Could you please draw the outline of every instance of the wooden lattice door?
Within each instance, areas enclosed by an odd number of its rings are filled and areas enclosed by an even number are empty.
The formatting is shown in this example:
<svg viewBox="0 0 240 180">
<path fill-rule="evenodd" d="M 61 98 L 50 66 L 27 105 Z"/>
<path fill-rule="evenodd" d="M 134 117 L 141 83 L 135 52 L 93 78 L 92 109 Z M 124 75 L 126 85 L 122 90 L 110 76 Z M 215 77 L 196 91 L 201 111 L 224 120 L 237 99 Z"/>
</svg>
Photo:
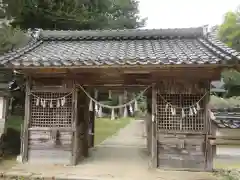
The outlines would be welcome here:
<svg viewBox="0 0 240 180">
<path fill-rule="evenodd" d="M 164 90 L 160 88 L 156 92 L 156 117 L 155 117 L 157 124 L 157 135 L 158 167 L 168 169 L 175 169 L 179 170 L 184 169 L 191 169 L 202 170 L 206 169 L 207 163 L 207 155 L 208 143 L 206 139 L 207 128 L 206 103 L 206 96 L 205 98 L 206 91 L 204 90 L 193 93 L 192 92 L 184 91 L 176 93 L 178 91 Z M 201 108 L 197 113 L 193 115 L 189 115 L 189 109 L 185 109 L 185 117 L 182 117 L 182 108 L 175 108 L 175 114 L 172 113 L 171 108 L 166 108 L 166 104 L 168 103 L 177 107 L 189 107 L 193 105 L 198 101 Z M 201 102 L 199 100 L 202 98 Z"/>
<path fill-rule="evenodd" d="M 28 140 L 28 161 L 32 161 L 36 162 L 41 161 L 55 163 L 71 164 L 73 154 L 72 153 L 73 145 L 74 125 L 74 113 L 73 115 L 75 105 L 73 100 L 74 94 L 70 91 L 56 92 L 52 91 L 46 92 L 32 92 L 29 99 L 30 103 L 30 117 L 28 129 L 29 133 Z M 45 107 L 40 104 L 39 106 L 37 102 L 38 101 L 45 98 L 46 102 Z M 60 97 L 64 97 L 64 105 L 59 105 L 57 99 L 62 98 Z"/>
</svg>

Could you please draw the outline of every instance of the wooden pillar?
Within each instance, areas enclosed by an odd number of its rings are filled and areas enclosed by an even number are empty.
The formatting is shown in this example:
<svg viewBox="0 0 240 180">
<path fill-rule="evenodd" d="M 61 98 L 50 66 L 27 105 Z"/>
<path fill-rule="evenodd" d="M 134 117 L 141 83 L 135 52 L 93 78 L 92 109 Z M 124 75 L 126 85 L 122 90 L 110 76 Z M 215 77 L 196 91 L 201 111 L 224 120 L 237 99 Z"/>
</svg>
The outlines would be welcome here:
<svg viewBox="0 0 240 180">
<path fill-rule="evenodd" d="M 94 147 L 94 141 L 95 125 L 95 104 L 93 101 L 93 107 L 94 107 L 92 112 L 89 112 L 89 134 L 88 132 L 89 139 L 88 137 L 89 141 L 89 148 Z M 88 93 L 92 96 L 90 97 L 94 97 L 94 91 L 92 90 L 88 91 L 91 93 Z M 97 97 L 94 98 L 97 99 Z"/>
<path fill-rule="evenodd" d="M 23 144 L 22 142 L 23 148 L 22 161 L 25 162 L 27 162 L 28 158 L 28 145 L 29 129 L 28 131 L 31 115 L 31 106 L 30 102 L 31 90 L 30 92 L 31 84 L 31 78 L 27 77 L 29 78 L 26 78 L 26 85 L 25 92 L 26 90 L 25 101 L 25 112 L 24 119 L 23 136 Z"/>
<path fill-rule="evenodd" d="M 119 94 L 118 99 L 119 99 L 119 103 L 120 105 L 124 104 L 124 99 L 123 94 Z M 123 117 L 124 115 L 124 108 L 120 108 L 119 111 L 119 117 Z"/>
<path fill-rule="evenodd" d="M 156 116 L 156 91 L 155 87 L 156 88 L 154 84 L 152 86 L 152 136 L 151 134 L 152 138 L 152 141 L 151 146 L 152 144 L 151 153 L 152 164 L 151 162 L 152 168 L 157 168 L 157 162 L 158 164 L 157 160 L 158 158 L 157 149 L 157 124 L 156 126 L 157 122 L 155 121 L 157 121 Z"/>
<path fill-rule="evenodd" d="M 204 100 L 205 108 L 205 129 L 205 147 L 206 147 L 205 152 L 205 156 L 206 160 L 205 169 L 208 171 L 212 171 L 213 169 L 213 162 L 214 150 L 213 145 L 211 145 L 209 136 L 210 136 L 214 135 L 212 134 L 214 129 L 213 130 L 212 124 L 209 113 L 209 108 L 210 108 L 208 104 L 209 104 L 210 100 L 210 82 L 208 85 L 207 91 L 208 91 L 207 95 L 206 95 Z"/>
<path fill-rule="evenodd" d="M 147 141 L 148 153 L 151 154 L 152 140 L 152 115 L 151 117 L 152 113 L 152 93 L 150 89 L 148 92 L 147 90 L 147 114 L 146 118 L 147 128 Z"/>
<path fill-rule="evenodd" d="M 80 161 L 84 156 L 86 150 L 85 149 L 86 138 L 85 137 L 85 123 L 84 119 L 85 115 L 84 116 L 86 105 L 87 107 L 85 100 L 86 102 L 86 97 L 85 93 L 81 90 L 79 90 L 78 93 L 78 98 L 77 112 L 78 116 L 77 118 L 77 122 L 78 140 L 78 150 L 77 155 L 78 153 L 78 160 L 76 161 Z"/>
<path fill-rule="evenodd" d="M 90 102 L 89 98 L 85 95 L 84 108 L 84 119 L 83 126 L 84 130 L 83 128 L 84 132 L 83 145 L 83 155 L 84 157 L 88 157 L 89 155 L 89 150 L 88 152 L 89 147 L 88 143 L 89 137 L 89 121 L 90 117 L 89 106 L 89 102 Z"/>
<path fill-rule="evenodd" d="M 79 151 L 78 153 L 79 145 L 78 141 L 79 135 L 78 137 L 79 131 L 78 132 L 79 127 L 78 129 L 77 114 L 77 104 L 78 106 L 77 101 L 78 99 L 77 94 L 78 96 L 77 90 L 75 86 L 75 83 L 73 86 L 72 103 L 72 126 L 73 134 L 72 141 L 73 145 L 71 165 L 76 165 L 78 161 Z"/>
<path fill-rule="evenodd" d="M 127 90 L 124 90 L 123 99 L 123 104 L 127 103 L 128 99 L 128 97 Z M 127 109 L 127 115 L 129 115 L 129 109 Z M 125 108 L 125 107 L 124 106 L 124 108 Z"/>
</svg>

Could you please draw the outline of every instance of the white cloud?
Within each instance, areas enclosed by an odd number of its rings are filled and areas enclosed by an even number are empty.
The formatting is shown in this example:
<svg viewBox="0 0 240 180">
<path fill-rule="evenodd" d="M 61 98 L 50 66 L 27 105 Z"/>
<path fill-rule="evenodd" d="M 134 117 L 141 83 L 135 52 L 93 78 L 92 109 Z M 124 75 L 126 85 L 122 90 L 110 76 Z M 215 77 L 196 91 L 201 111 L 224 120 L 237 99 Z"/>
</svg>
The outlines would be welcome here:
<svg viewBox="0 0 240 180">
<path fill-rule="evenodd" d="M 139 3 L 140 15 L 143 17 L 147 17 L 148 19 L 147 23 L 145 28 L 171 28 L 194 27 L 201 26 L 206 24 L 213 25 L 220 24 L 222 21 L 225 13 L 230 10 L 235 10 L 240 3 L 240 0 L 180 0 L 139 0 L 140 4 Z"/>
</svg>

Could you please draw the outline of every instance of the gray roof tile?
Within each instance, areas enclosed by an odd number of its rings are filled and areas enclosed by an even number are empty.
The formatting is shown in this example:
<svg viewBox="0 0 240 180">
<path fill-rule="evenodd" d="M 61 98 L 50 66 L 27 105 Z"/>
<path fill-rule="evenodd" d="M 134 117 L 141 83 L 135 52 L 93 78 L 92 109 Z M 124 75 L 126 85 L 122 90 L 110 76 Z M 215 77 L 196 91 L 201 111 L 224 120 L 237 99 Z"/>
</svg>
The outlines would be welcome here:
<svg viewBox="0 0 240 180">
<path fill-rule="evenodd" d="M 210 36 L 204 35 L 203 28 L 187 28 L 183 29 L 171 29 L 149 30 L 114 30 L 92 31 L 41 31 L 38 38 L 25 47 L 6 54 L 0 58 L 1 64 L 6 66 L 8 65 L 25 67 L 30 66 L 76 66 L 127 65 L 141 65 L 180 64 L 215 64 L 220 63 L 223 61 L 236 60 L 240 61 L 240 53 L 228 47 L 219 41 Z"/>
</svg>

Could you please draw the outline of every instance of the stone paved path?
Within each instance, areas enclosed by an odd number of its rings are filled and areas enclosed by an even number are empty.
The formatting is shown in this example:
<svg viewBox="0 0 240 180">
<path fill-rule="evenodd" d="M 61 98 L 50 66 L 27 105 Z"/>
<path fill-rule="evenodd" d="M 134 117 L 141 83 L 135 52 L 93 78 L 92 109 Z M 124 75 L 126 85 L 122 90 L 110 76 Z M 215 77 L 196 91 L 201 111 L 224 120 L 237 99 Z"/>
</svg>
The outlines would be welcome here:
<svg viewBox="0 0 240 180">
<path fill-rule="evenodd" d="M 29 165 L 27 164 L 14 166 L 7 174 L 10 175 L 24 175 L 34 177 L 56 177 L 56 179 L 102 180 L 106 180 L 110 179 L 117 180 L 162 180 L 211 180 L 216 179 L 208 173 L 180 172 L 153 170 L 149 169 L 148 164 L 149 161 L 146 150 L 145 140 L 142 135 L 143 127 L 143 121 L 136 121 L 138 120 L 132 122 L 126 127 L 120 130 L 119 133 L 109 138 L 92 150 L 91 157 L 87 159 L 79 165 L 72 167 L 55 165 Z"/>
</svg>

